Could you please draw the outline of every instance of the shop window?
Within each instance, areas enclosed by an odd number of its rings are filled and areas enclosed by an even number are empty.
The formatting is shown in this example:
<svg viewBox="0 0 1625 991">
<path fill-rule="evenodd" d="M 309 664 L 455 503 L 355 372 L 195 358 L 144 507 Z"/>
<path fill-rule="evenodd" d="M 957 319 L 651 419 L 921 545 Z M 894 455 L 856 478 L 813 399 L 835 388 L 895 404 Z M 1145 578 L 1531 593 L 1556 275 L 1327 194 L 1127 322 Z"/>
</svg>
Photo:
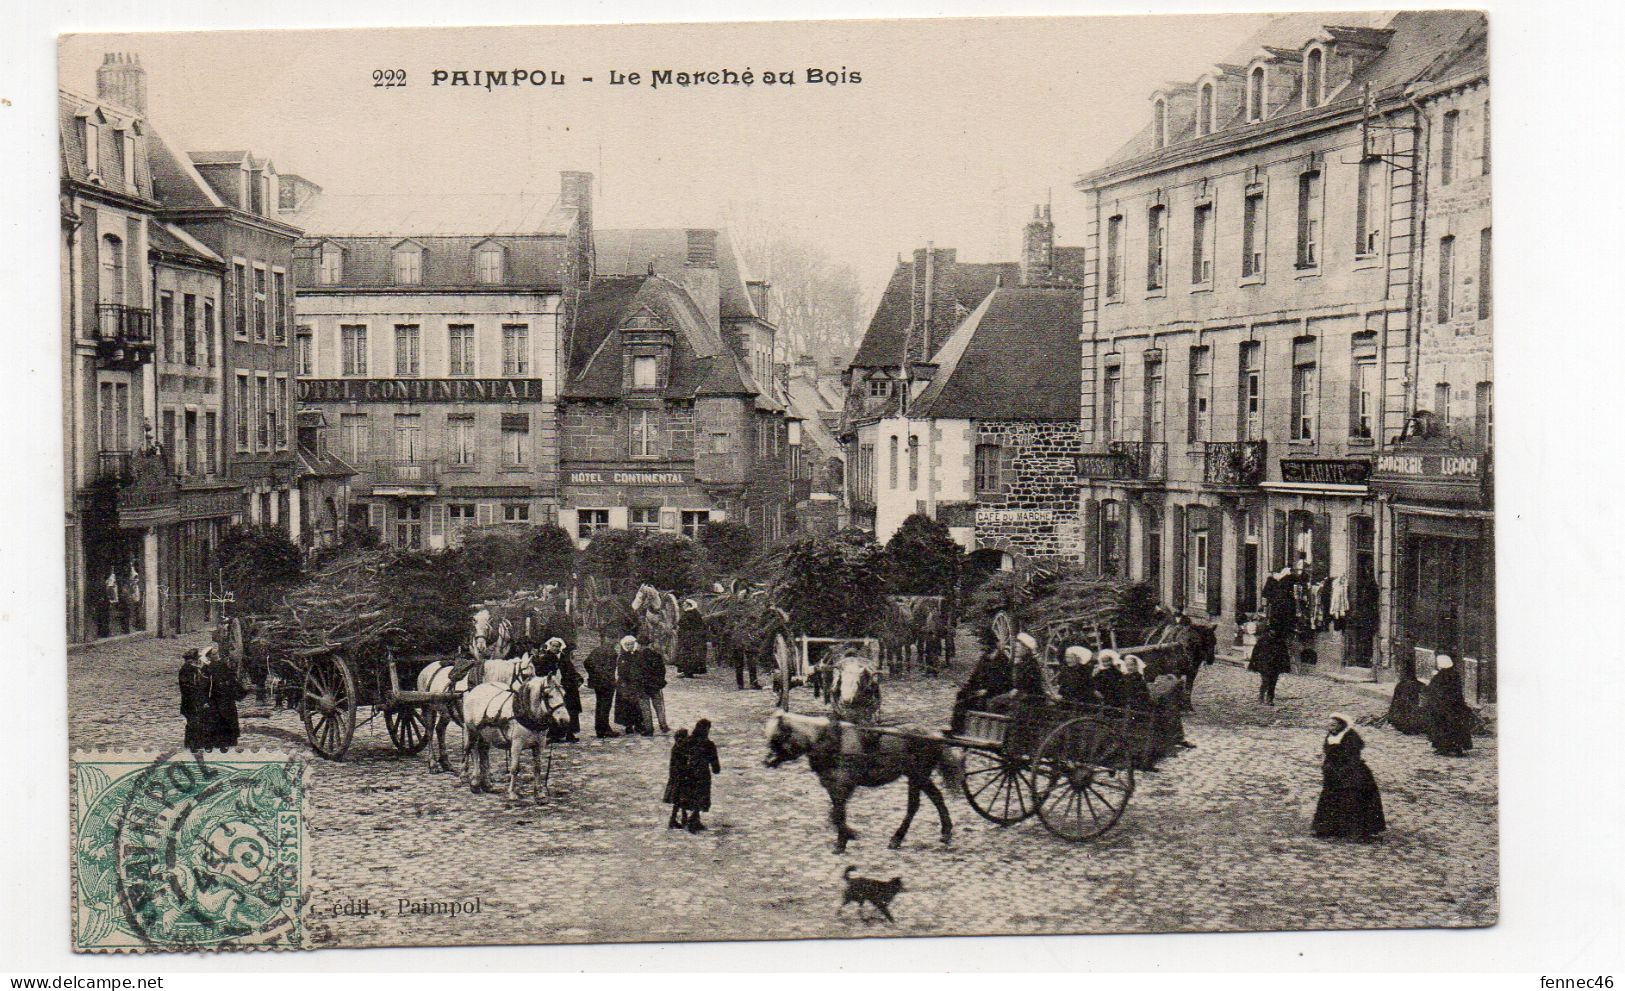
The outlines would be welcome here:
<svg viewBox="0 0 1625 991">
<path fill-rule="evenodd" d="M 504 523 L 529 523 L 531 519 L 531 508 L 529 503 L 504 503 L 502 507 Z"/>
<path fill-rule="evenodd" d="M 683 510 L 680 518 L 682 534 L 692 540 L 699 541 L 705 526 L 709 521 L 710 513 L 706 510 Z"/>
<path fill-rule="evenodd" d="M 582 540 L 590 540 L 596 533 L 609 527 L 609 511 L 605 509 L 578 509 L 577 514 L 577 537 Z"/>
<path fill-rule="evenodd" d="M 632 531 L 640 533 L 652 533 L 660 530 L 660 511 L 658 507 L 633 507 L 628 510 L 628 525 Z"/>
</svg>

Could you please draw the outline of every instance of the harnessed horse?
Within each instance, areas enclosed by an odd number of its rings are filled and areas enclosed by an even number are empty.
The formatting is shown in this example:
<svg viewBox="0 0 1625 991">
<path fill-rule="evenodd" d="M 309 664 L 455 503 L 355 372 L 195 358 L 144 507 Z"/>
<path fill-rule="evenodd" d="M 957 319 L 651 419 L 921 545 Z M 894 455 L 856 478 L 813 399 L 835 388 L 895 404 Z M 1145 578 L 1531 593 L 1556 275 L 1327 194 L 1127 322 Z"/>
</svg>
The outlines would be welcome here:
<svg viewBox="0 0 1625 991">
<path fill-rule="evenodd" d="M 924 792 L 938 810 L 943 845 L 950 841 L 953 823 L 940 790 L 931 778 L 934 771 L 951 787 L 957 787 L 963 776 L 962 753 L 936 731 L 913 725 L 895 727 L 907 736 L 883 732 L 819 717 L 779 711 L 773 712 L 764 726 L 768 752 L 763 764 L 772 768 L 805 756 L 832 801 L 831 820 L 837 832 L 834 853 L 844 852 L 847 842 L 858 835 L 847 826 L 846 805 L 851 795 L 858 787 L 879 787 L 905 776 L 909 787 L 906 815 L 889 842 L 890 849 L 901 847 Z"/>
<path fill-rule="evenodd" d="M 430 663 L 420 670 L 416 682 L 416 691 L 439 693 L 465 693 L 476 684 L 489 684 L 512 687 L 534 676 L 536 670 L 529 653 L 513 660 L 441 660 Z M 430 770 L 452 770 L 444 741 L 449 724 L 461 715 L 450 703 L 425 706 L 424 713 L 431 744 L 427 749 Z"/>
<path fill-rule="evenodd" d="M 541 750 L 546 747 L 551 761 L 550 731 L 568 718 L 564 710 L 563 691 L 557 674 L 544 677 L 531 677 L 509 688 L 483 683 L 468 690 L 463 696 L 462 709 L 465 738 L 465 766 L 469 768 L 469 785 L 475 793 L 489 790 L 489 754 L 492 746 L 505 746 L 509 752 L 507 799 L 515 800 L 520 756 L 527 749 L 532 753 L 533 797 L 539 802 L 542 796 Z M 471 757 L 477 754 L 477 773 Z"/>
<path fill-rule="evenodd" d="M 880 676 L 867 659 L 856 655 L 847 655 L 833 664 L 828 694 L 830 699 L 832 715 L 837 719 L 860 723 L 874 723 L 881 705 Z"/>
</svg>

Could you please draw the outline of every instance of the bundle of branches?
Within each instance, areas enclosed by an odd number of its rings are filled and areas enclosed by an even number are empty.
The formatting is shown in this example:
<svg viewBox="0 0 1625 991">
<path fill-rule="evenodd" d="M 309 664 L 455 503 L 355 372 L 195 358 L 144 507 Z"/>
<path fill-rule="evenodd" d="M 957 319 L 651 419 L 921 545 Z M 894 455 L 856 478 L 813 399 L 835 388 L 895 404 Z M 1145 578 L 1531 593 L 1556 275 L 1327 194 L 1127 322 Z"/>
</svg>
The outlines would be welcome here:
<svg viewBox="0 0 1625 991">
<path fill-rule="evenodd" d="M 773 599 L 789 613 L 795 628 L 817 635 L 862 636 L 876 629 L 885 612 L 889 590 L 886 556 L 880 546 L 836 538 L 808 536 L 789 543 L 783 550 L 783 566 L 773 586 Z"/>
<path fill-rule="evenodd" d="M 1116 578 L 1087 575 L 1078 566 L 1060 561 L 1037 565 L 1021 573 L 1009 572 L 993 576 L 971 597 L 970 612 L 981 624 L 988 624 L 1000 611 L 1009 613 L 1023 629 L 1031 631 L 1042 640 L 1062 638 L 1072 643 L 1090 643 L 1097 633 L 1101 638 L 1115 637 L 1121 646 L 1135 642 L 1157 623 L 1155 594 L 1149 587 Z"/>
</svg>

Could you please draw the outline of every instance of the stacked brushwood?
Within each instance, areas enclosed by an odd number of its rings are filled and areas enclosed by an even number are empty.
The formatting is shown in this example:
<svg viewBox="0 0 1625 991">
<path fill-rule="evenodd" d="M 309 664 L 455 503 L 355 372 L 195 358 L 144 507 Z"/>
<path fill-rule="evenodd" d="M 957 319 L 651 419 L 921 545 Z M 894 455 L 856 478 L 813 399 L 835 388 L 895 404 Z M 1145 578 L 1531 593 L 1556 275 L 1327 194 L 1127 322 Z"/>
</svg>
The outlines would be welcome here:
<svg viewBox="0 0 1625 991">
<path fill-rule="evenodd" d="M 1074 565 L 1048 562 L 1021 573 L 1005 573 L 988 580 L 972 597 L 970 613 L 986 624 L 1001 612 L 1007 613 L 1021 628 L 1030 631 L 1041 641 L 1102 646 L 1115 639 L 1118 643 L 1133 643 L 1158 624 L 1155 595 L 1149 587 L 1114 578 L 1089 575 Z"/>
</svg>

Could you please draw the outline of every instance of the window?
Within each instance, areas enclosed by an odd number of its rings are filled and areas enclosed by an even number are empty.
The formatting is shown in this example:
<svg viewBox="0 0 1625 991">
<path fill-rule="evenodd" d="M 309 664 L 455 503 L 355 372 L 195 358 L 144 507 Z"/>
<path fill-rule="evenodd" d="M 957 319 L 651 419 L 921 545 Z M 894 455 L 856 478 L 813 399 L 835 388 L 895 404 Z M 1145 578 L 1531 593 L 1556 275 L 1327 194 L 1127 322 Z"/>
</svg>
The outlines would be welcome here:
<svg viewBox="0 0 1625 991">
<path fill-rule="evenodd" d="M 396 413 L 394 417 L 394 456 L 398 462 L 409 464 L 419 461 L 425 453 L 422 431 L 422 414 L 412 413 Z"/>
<path fill-rule="evenodd" d="M 727 432 L 711 432 L 710 437 L 710 454 L 731 454 L 731 435 Z"/>
<path fill-rule="evenodd" d="M 199 420 L 197 411 L 188 409 L 184 414 L 184 470 L 187 475 L 196 475 L 198 471 L 199 456 L 198 431 Z"/>
<path fill-rule="evenodd" d="M 1377 358 L 1374 334 L 1356 336 L 1353 342 L 1353 360 L 1351 376 L 1350 409 L 1350 425 L 1349 436 L 1354 439 L 1373 440 L 1375 436 L 1378 395 Z"/>
<path fill-rule="evenodd" d="M 475 354 L 474 327 L 470 324 L 453 324 L 448 326 L 449 348 L 449 374 L 453 376 L 470 376 L 475 374 Z"/>
<path fill-rule="evenodd" d="M 1324 56 L 1323 50 L 1318 47 L 1310 50 L 1305 61 L 1304 105 L 1305 109 L 1313 109 L 1319 106 L 1323 98 Z"/>
<path fill-rule="evenodd" d="M 1120 215 L 1109 218 L 1107 226 L 1106 265 L 1106 294 L 1109 299 L 1121 295 L 1121 255 L 1123 243 L 1123 217 Z"/>
<path fill-rule="evenodd" d="M 1257 66 L 1251 72 L 1248 79 L 1246 115 L 1249 122 L 1257 122 L 1263 120 L 1265 113 L 1265 70 L 1263 66 Z"/>
<path fill-rule="evenodd" d="M 370 454 L 370 438 L 367 414 L 340 414 L 340 444 L 346 460 L 358 465 Z"/>
<path fill-rule="evenodd" d="M 257 265 L 254 270 L 254 293 L 253 297 L 254 317 L 254 336 L 257 341 L 262 342 L 266 341 L 268 328 L 267 310 L 268 304 L 266 269 Z"/>
<path fill-rule="evenodd" d="M 1322 193 L 1321 174 L 1318 170 L 1302 174 L 1299 179 L 1297 245 L 1297 266 L 1300 270 L 1319 266 L 1319 242 L 1323 200 Z"/>
<path fill-rule="evenodd" d="M 251 400 L 249 377 L 246 373 L 237 373 L 236 378 L 236 398 L 235 407 L 236 445 L 238 451 L 247 451 L 249 447 L 250 404 Z"/>
<path fill-rule="evenodd" d="M 1190 542 L 1191 579 L 1190 600 L 1195 603 L 1206 603 L 1208 596 L 1208 566 L 1209 556 L 1208 547 L 1209 535 L 1204 522 L 1203 529 L 1192 531 L 1189 536 Z"/>
<path fill-rule="evenodd" d="M 84 118 L 82 122 L 82 132 L 84 147 L 86 168 L 91 174 L 92 178 L 98 178 L 100 169 L 100 151 L 99 126 L 94 122 Z"/>
<path fill-rule="evenodd" d="M 422 271 L 422 251 L 414 245 L 403 245 L 393 249 L 392 258 L 393 282 L 398 285 L 415 285 L 421 283 Z"/>
<path fill-rule="evenodd" d="M 1314 439 L 1317 402 L 1317 366 L 1313 359 L 1313 341 L 1299 341 L 1294 344 L 1294 358 L 1292 392 L 1292 418 L 1291 439 L 1297 441 L 1310 441 Z"/>
<path fill-rule="evenodd" d="M 658 412 L 652 410 L 632 410 L 630 418 L 630 442 L 631 458 L 658 458 L 660 453 L 658 448 L 659 432 Z"/>
<path fill-rule="evenodd" d="M 1215 106 L 1214 101 L 1214 88 L 1212 83 L 1205 83 L 1200 87 L 1199 95 L 1197 121 L 1198 136 L 1208 136 L 1214 129 Z"/>
<path fill-rule="evenodd" d="M 1240 403 L 1238 440 L 1263 440 L 1263 402 L 1261 345 L 1257 342 L 1245 342 L 1240 347 L 1238 395 Z"/>
<path fill-rule="evenodd" d="M 1448 186 L 1453 182 L 1455 161 L 1455 145 L 1460 112 L 1453 110 L 1445 113 L 1442 118 L 1441 125 L 1439 179 L 1441 186 Z"/>
<path fill-rule="evenodd" d="M 476 441 L 475 437 L 476 417 L 469 415 L 448 416 L 448 451 L 452 465 L 456 467 L 473 467 L 476 463 Z"/>
<path fill-rule="evenodd" d="M 900 442 L 898 436 L 894 435 L 889 438 L 888 445 L 889 457 L 888 466 L 888 487 L 894 490 L 898 488 L 899 480 L 899 456 Z"/>
<path fill-rule="evenodd" d="M 123 243 L 118 237 L 111 235 L 104 235 L 99 246 L 100 277 L 98 299 L 100 303 L 109 304 L 121 303 L 124 298 L 124 250 Z"/>
<path fill-rule="evenodd" d="M 597 531 L 609 528 L 609 511 L 605 509 L 578 509 L 577 514 L 577 534 L 579 540 L 590 540 Z"/>
<path fill-rule="evenodd" d="M 503 503 L 502 508 L 504 523 L 529 523 L 531 519 L 529 503 Z"/>
<path fill-rule="evenodd" d="M 272 273 L 273 296 L 272 303 L 274 308 L 273 323 L 273 341 L 278 344 L 285 344 L 287 340 L 287 313 L 286 276 L 284 272 L 276 271 Z"/>
<path fill-rule="evenodd" d="M 628 527 L 635 532 L 644 533 L 652 533 L 659 530 L 659 516 L 660 512 L 658 507 L 633 507 L 628 510 Z"/>
<path fill-rule="evenodd" d="M 182 299 L 183 360 L 187 364 L 195 367 L 198 363 L 198 334 L 196 296 L 187 292 Z"/>
<path fill-rule="evenodd" d="M 884 398 L 890 396 L 890 380 L 880 377 L 869 379 L 869 396 L 872 398 Z"/>
<path fill-rule="evenodd" d="M 1489 175 L 1491 171 L 1491 128 L 1490 103 L 1486 100 L 1482 112 L 1481 137 L 1481 175 Z"/>
<path fill-rule="evenodd" d="M 476 521 L 476 503 L 448 503 L 447 508 L 448 525 L 454 533 L 475 525 Z"/>
<path fill-rule="evenodd" d="M 217 361 L 216 324 L 214 303 L 206 299 L 203 304 L 203 331 L 205 343 L 206 367 L 212 369 L 216 367 Z"/>
<path fill-rule="evenodd" d="M 309 326 L 301 326 L 296 333 L 296 374 L 305 377 L 310 377 L 314 375 L 314 349 L 313 332 Z"/>
<path fill-rule="evenodd" d="M 1148 210 L 1147 243 L 1147 290 L 1157 290 L 1163 288 L 1165 283 L 1165 267 L 1167 232 L 1166 219 L 1167 212 L 1166 207 L 1157 204 Z"/>
<path fill-rule="evenodd" d="M 1478 319 L 1486 319 L 1491 316 L 1492 302 L 1492 263 L 1491 228 L 1485 228 L 1480 231 L 1479 246 L 1479 258 L 1477 312 Z"/>
<path fill-rule="evenodd" d="M 1159 360 L 1148 360 L 1144 367 L 1145 382 L 1143 440 L 1150 442 L 1161 442 L 1165 436 L 1165 404 L 1163 363 Z"/>
<path fill-rule="evenodd" d="M 996 444 L 979 444 L 975 446 L 974 459 L 974 483 L 977 494 L 995 495 L 1001 490 L 1001 447 Z"/>
<path fill-rule="evenodd" d="M 705 526 L 709 521 L 710 512 L 706 510 L 683 510 L 680 517 L 682 534 L 692 540 L 699 540 Z"/>
<path fill-rule="evenodd" d="M 163 357 L 165 362 L 175 362 L 177 359 L 174 322 L 174 303 L 172 293 L 165 292 L 160 295 L 159 325 L 160 323 Z"/>
<path fill-rule="evenodd" d="M 343 277 L 343 252 L 337 245 L 329 244 L 323 244 L 320 253 L 320 263 L 319 280 L 321 284 L 332 285 L 341 282 Z"/>
<path fill-rule="evenodd" d="M 1447 236 L 1440 239 L 1439 246 L 1439 262 L 1436 322 L 1445 323 L 1454 317 L 1454 287 L 1455 279 L 1454 236 Z"/>
<path fill-rule="evenodd" d="M 177 448 L 176 418 L 174 409 L 165 409 L 162 414 L 162 431 L 160 439 L 173 471 L 181 462 L 181 453 Z"/>
<path fill-rule="evenodd" d="M 1244 204 L 1242 240 L 1242 278 L 1262 278 L 1264 271 L 1264 222 L 1264 194 L 1262 188 L 1251 186 L 1245 195 Z"/>
<path fill-rule="evenodd" d="M 1475 387 L 1475 439 L 1480 448 L 1487 451 L 1493 446 L 1493 382 L 1479 382 Z"/>
<path fill-rule="evenodd" d="M 481 248 L 476 255 L 476 279 L 481 284 L 500 284 L 504 278 L 504 250 L 498 246 L 492 245 Z"/>
<path fill-rule="evenodd" d="M 247 270 L 244 263 L 234 263 L 234 296 L 233 305 L 234 333 L 237 338 L 247 338 L 247 314 L 248 288 Z"/>
<path fill-rule="evenodd" d="M 875 495 L 875 453 L 873 444 L 861 444 L 859 448 L 857 470 L 854 475 L 858 497 L 864 501 L 873 503 Z"/>
<path fill-rule="evenodd" d="M 1201 203 L 1195 207 L 1193 213 L 1191 282 L 1198 285 L 1210 283 L 1213 277 L 1212 258 L 1209 245 L 1212 234 L 1212 217 L 1213 207 L 1211 203 Z"/>
<path fill-rule="evenodd" d="M 99 433 L 100 451 L 126 451 L 130 449 L 129 426 L 129 386 L 125 383 L 113 383 L 103 382 L 100 387 L 99 418 Z"/>
<path fill-rule="evenodd" d="M 1103 419 L 1102 427 L 1108 440 L 1113 441 L 1121 439 L 1122 431 L 1122 374 L 1121 367 L 1116 365 L 1105 368 L 1102 411 Z"/>
<path fill-rule="evenodd" d="M 1123 528 L 1122 504 L 1119 500 L 1104 500 L 1101 504 L 1099 539 L 1099 557 L 1102 575 L 1119 576 L 1123 574 L 1122 545 Z"/>
<path fill-rule="evenodd" d="M 1437 383 L 1434 388 L 1434 411 L 1441 427 L 1447 428 L 1451 422 L 1451 391 L 1449 383 Z"/>
<path fill-rule="evenodd" d="M 255 383 L 254 408 L 256 431 L 255 449 L 260 450 L 268 450 L 271 445 L 271 418 L 272 414 L 269 377 L 264 373 L 257 373 Z"/>
<path fill-rule="evenodd" d="M 1188 416 L 1187 435 L 1190 442 L 1206 442 L 1209 438 L 1210 408 L 1211 350 L 1206 347 L 1193 347 L 1190 353 Z"/>
<path fill-rule="evenodd" d="M 504 415 L 501 432 L 501 437 L 504 465 L 508 467 L 522 467 L 528 464 L 529 432 L 529 417 L 523 414 L 515 415 Z"/>
<path fill-rule="evenodd" d="M 340 329 L 342 349 L 341 369 L 344 376 L 364 376 L 368 374 L 367 350 L 367 327 L 363 325 L 342 325 Z"/>
<path fill-rule="evenodd" d="M 274 406 L 271 412 L 271 428 L 277 449 L 286 449 L 288 445 L 288 435 L 287 422 L 289 406 L 288 380 L 286 375 L 278 375 L 275 380 Z"/>
<path fill-rule="evenodd" d="M 910 491 L 918 490 L 920 470 L 919 455 L 919 437 L 911 435 L 908 440 L 908 449 L 907 453 L 908 463 L 908 487 Z"/>
<path fill-rule="evenodd" d="M 524 376 L 529 374 L 529 333 L 527 324 L 504 324 L 503 329 L 503 375 L 508 376 Z"/>
<path fill-rule="evenodd" d="M 1154 105 L 1154 148 L 1159 150 L 1165 148 L 1168 142 L 1168 125 L 1166 100 L 1158 99 Z"/>
<path fill-rule="evenodd" d="M 212 475 L 218 472 L 218 414 L 213 411 L 207 411 L 204 417 L 204 469 L 206 473 Z"/>
<path fill-rule="evenodd" d="M 420 327 L 414 324 L 397 324 L 394 329 L 395 339 L 395 375 L 402 377 L 417 377 L 420 373 Z"/>
<path fill-rule="evenodd" d="M 417 549 L 422 547 L 422 537 L 423 505 L 418 501 L 402 501 L 397 504 L 395 513 L 396 527 L 396 536 L 395 545 L 400 548 Z"/>
<path fill-rule="evenodd" d="M 1381 159 L 1369 158 L 1361 162 L 1357 196 L 1355 234 L 1355 251 L 1357 255 L 1376 255 L 1381 249 L 1387 202 L 1386 174 Z"/>
<path fill-rule="evenodd" d="M 658 387 L 658 358 L 654 356 L 635 356 L 632 360 L 632 386 L 636 389 L 654 389 Z"/>
</svg>

